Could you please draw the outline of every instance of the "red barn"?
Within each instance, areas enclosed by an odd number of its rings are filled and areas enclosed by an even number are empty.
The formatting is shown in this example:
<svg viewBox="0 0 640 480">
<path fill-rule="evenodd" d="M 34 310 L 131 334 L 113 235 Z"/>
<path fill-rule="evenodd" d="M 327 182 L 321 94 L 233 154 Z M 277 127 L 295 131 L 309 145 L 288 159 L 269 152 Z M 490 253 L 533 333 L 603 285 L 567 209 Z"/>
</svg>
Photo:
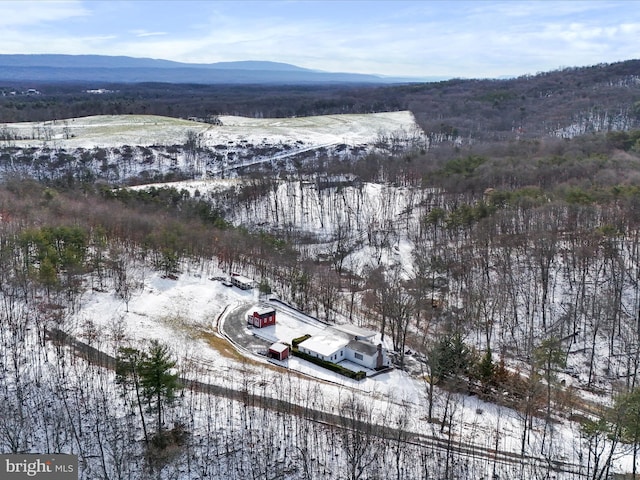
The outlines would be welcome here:
<svg viewBox="0 0 640 480">
<path fill-rule="evenodd" d="M 248 315 L 248 323 L 258 328 L 262 328 L 268 326 L 275 325 L 276 321 L 276 313 L 274 309 L 270 308 L 261 308 L 255 310 L 252 315 Z"/>
</svg>

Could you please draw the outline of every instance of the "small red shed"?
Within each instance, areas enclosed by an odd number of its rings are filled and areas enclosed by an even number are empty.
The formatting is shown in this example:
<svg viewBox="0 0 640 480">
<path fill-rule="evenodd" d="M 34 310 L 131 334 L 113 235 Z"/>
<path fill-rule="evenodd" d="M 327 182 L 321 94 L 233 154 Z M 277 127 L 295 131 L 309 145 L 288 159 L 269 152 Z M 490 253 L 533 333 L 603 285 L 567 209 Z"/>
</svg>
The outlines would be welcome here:
<svg viewBox="0 0 640 480">
<path fill-rule="evenodd" d="M 276 311 L 271 308 L 261 308 L 254 310 L 253 315 L 248 315 L 248 323 L 258 328 L 262 328 L 268 326 L 275 325 L 276 321 Z"/>
<path fill-rule="evenodd" d="M 289 357 L 289 346 L 283 343 L 277 342 L 270 346 L 268 353 L 268 356 L 277 360 L 283 361 Z"/>
</svg>

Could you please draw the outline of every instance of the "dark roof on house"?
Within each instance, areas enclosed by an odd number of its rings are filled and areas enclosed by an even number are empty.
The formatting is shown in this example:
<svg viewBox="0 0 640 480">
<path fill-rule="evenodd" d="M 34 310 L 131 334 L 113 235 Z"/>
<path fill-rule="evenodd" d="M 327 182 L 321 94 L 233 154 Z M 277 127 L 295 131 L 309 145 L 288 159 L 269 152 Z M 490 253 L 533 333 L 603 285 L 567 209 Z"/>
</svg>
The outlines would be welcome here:
<svg viewBox="0 0 640 480">
<path fill-rule="evenodd" d="M 369 356 L 374 356 L 377 352 L 377 346 L 369 342 L 362 341 L 358 340 L 352 340 L 347 344 L 347 348 L 357 352 L 365 354 Z"/>
</svg>

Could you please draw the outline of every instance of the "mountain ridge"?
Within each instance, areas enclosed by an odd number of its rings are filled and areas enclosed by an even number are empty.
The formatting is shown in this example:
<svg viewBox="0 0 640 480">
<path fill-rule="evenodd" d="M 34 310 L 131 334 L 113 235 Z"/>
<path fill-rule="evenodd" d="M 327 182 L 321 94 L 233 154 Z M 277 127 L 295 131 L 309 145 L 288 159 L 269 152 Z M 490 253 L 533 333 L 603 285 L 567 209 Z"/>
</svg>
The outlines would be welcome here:
<svg viewBox="0 0 640 480">
<path fill-rule="evenodd" d="M 133 83 L 145 82 L 192 83 L 215 84 L 221 83 L 240 84 L 274 84 L 341 83 L 383 84 L 417 82 L 426 80 L 344 72 L 329 72 L 301 67 L 280 62 L 249 60 L 203 64 L 177 62 L 168 60 L 122 56 L 45 54 L 0 54 L 0 81 L 99 81 Z"/>
<path fill-rule="evenodd" d="M 142 57 L 95 55 L 85 54 L 77 55 L 55 54 L 0 54 L 0 66 L 26 67 L 89 68 L 191 68 L 238 69 L 292 70 L 315 71 L 281 62 L 250 60 L 207 63 L 179 62 L 170 60 Z"/>
</svg>

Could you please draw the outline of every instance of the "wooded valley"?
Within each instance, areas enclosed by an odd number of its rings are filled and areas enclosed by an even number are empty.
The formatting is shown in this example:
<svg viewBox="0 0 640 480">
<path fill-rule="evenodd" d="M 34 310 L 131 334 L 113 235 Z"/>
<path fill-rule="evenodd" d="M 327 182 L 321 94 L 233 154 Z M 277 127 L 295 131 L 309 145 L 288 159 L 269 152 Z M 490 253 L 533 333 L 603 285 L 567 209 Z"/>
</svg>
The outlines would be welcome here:
<svg viewBox="0 0 640 480">
<path fill-rule="evenodd" d="M 113 96 L 88 97 L 74 85 L 37 86 L 46 96 L 0 97 L 0 122 L 41 121 L 99 114 L 145 114 L 206 118 L 228 115 L 279 117 L 410 109 L 425 136 L 420 142 L 396 132 L 381 132 L 372 148 L 332 146 L 225 171 L 224 178 L 211 168 L 219 153 L 186 135 L 183 144 L 62 149 L 43 138 L 39 147 L 18 147 L 6 128 L 0 142 L 0 320 L 0 450 L 13 453 L 37 451 L 78 453 L 82 465 L 81 478 L 288 478 L 321 479 L 609 478 L 614 473 L 635 473 L 640 442 L 640 388 L 637 384 L 640 355 L 640 77 L 638 60 L 507 80 L 455 80 L 431 84 L 380 87 L 256 88 L 157 85 L 112 85 Z M 380 332 L 391 348 L 395 367 L 421 382 L 420 396 L 406 403 L 401 398 L 368 398 L 344 389 L 338 402 L 316 382 L 271 366 L 261 371 L 209 332 L 198 332 L 243 372 L 225 383 L 198 364 L 196 353 L 165 349 L 162 344 L 129 345 L 118 321 L 104 332 L 83 312 L 91 292 L 111 293 L 128 309 L 153 271 L 168 280 L 193 271 L 206 278 L 219 272 L 238 272 L 258 280 L 261 293 L 276 292 L 283 301 L 332 323 L 351 322 Z M 491 432 L 484 431 L 465 414 L 471 397 L 492 411 L 474 415 L 490 417 Z M 173 162 L 170 174 L 141 175 L 140 168 Z M 212 187 L 187 188 L 193 180 L 208 180 Z M 149 380 L 155 367 L 165 376 L 155 384 Z M 480 447 L 468 432 L 488 438 Z M 430 425 L 428 432 L 416 428 L 418 420 Z"/>
</svg>

